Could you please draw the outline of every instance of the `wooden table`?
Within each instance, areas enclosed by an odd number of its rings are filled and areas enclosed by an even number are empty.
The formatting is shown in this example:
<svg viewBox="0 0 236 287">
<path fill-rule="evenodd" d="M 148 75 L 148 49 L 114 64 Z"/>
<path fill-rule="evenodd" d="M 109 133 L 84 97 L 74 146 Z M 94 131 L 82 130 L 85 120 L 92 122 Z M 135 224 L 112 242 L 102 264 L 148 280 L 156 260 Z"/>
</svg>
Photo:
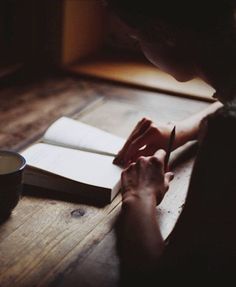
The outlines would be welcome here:
<svg viewBox="0 0 236 287">
<path fill-rule="evenodd" d="M 35 190 L 36 197 L 25 193 L 9 219 L 0 225 L 0 287 L 15 286 L 68 286 L 96 287 L 103 286 L 116 287 L 118 283 L 118 259 L 115 252 L 115 239 L 113 231 L 113 222 L 120 209 L 121 203 L 121 198 L 119 194 L 111 204 L 101 208 L 82 204 L 77 200 L 70 200 L 42 197 Z M 63 115 L 71 116 L 82 121 L 123 137 L 127 137 L 138 120 L 144 116 L 150 117 L 156 122 L 182 119 L 206 107 L 210 103 L 158 93 L 143 91 L 92 80 L 75 78 L 70 76 L 50 76 L 50 77 L 27 83 L 19 83 L 1 88 L 0 93 L 0 147 L 16 150 L 20 150 L 37 140 L 51 123 L 57 118 Z M 178 217 L 184 202 L 193 161 L 191 158 L 177 167 L 175 171 L 176 175 L 170 189 L 161 205 L 157 209 L 157 213 L 160 218 L 162 235 L 166 238 Z"/>
</svg>

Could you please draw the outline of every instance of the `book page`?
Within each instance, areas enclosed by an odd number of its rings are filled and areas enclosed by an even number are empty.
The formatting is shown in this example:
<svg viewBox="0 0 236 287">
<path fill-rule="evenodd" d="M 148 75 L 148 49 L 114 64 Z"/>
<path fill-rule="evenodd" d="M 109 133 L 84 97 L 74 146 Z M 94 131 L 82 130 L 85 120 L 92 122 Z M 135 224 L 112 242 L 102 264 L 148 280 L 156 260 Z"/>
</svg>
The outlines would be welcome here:
<svg viewBox="0 0 236 287">
<path fill-rule="evenodd" d="M 40 143 L 32 146 L 24 151 L 22 154 L 25 158 L 28 165 L 66 178 L 83 183 L 100 187 L 108 188 L 112 189 L 119 181 L 121 173 L 121 168 L 112 164 L 113 157 L 99 154 L 61 147 Z"/>
<path fill-rule="evenodd" d="M 125 140 L 119 137 L 97 128 L 69 118 L 65 117 L 61 117 L 55 122 L 50 126 L 43 137 L 43 142 L 60 146 L 77 149 L 84 150 L 108 155 L 115 156 L 118 152 L 123 146 L 125 142 Z"/>
</svg>

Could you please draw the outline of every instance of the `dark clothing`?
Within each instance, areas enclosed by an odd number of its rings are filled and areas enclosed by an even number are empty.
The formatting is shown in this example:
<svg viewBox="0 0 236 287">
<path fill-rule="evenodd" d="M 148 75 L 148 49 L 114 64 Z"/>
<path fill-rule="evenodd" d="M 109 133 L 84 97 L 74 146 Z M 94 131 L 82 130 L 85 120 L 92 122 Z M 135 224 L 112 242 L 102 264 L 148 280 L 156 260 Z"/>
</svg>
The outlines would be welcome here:
<svg viewBox="0 0 236 287">
<path fill-rule="evenodd" d="M 213 286 L 217 285 L 226 286 L 235 286 L 236 282 L 236 235 L 236 109 L 232 106 L 222 108 L 213 115 L 207 118 L 202 139 L 199 144 L 199 148 L 192 174 L 189 189 L 186 200 L 185 205 L 173 230 L 166 242 L 166 248 L 161 260 L 160 265 L 154 270 L 141 273 L 139 272 L 125 272 L 123 278 L 126 286 L 161 286 L 160 284 L 167 286 L 174 284 L 178 286 Z M 233 278 L 233 284 L 226 284 L 231 279 Z"/>
<path fill-rule="evenodd" d="M 160 271 L 170 274 L 177 274 L 182 283 L 188 283 L 184 280 L 190 277 L 191 281 L 200 282 L 218 283 L 223 279 L 225 283 L 230 277 L 234 279 L 233 287 L 236 283 L 235 273 L 236 271 L 236 108 L 227 106 L 221 109 L 211 116 L 206 119 L 206 126 L 203 138 L 198 153 L 193 170 L 185 205 L 174 229 L 168 239 L 165 253 Z"/>
</svg>

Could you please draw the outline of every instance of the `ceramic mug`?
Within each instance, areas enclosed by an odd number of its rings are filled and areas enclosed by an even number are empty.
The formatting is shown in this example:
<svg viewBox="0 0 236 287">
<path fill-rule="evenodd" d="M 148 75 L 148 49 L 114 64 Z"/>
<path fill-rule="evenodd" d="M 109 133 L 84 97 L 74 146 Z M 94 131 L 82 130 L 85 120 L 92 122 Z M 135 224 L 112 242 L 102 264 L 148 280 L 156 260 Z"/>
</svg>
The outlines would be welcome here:
<svg viewBox="0 0 236 287">
<path fill-rule="evenodd" d="M 4 150 L 0 150 L 0 220 L 7 218 L 11 213 L 11 211 L 15 208 L 19 201 L 21 195 L 23 175 L 23 171 L 26 165 L 26 162 L 23 156 L 16 152 Z"/>
</svg>

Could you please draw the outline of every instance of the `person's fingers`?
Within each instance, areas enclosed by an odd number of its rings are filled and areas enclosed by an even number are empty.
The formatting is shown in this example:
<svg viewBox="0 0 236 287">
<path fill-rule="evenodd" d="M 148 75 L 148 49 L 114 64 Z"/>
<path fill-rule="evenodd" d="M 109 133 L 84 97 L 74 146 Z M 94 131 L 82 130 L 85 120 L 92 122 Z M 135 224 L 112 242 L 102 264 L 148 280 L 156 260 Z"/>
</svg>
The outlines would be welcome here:
<svg viewBox="0 0 236 287">
<path fill-rule="evenodd" d="M 134 130 L 139 130 L 143 128 L 148 125 L 152 124 L 152 121 L 148 118 L 145 117 L 141 119 L 136 126 L 137 127 L 133 130 L 136 131 Z"/>
<path fill-rule="evenodd" d="M 124 194 L 129 190 L 133 188 L 137 183 L 138 177 L 138 171 L 137 164 L 135 163 L 131 163 L 121 174 L 121 186 L 122 194 Z"/>
<path fill-rule="evenodd" d="M 126 141 L 122 150 L 128 145 L 132 142 L 138 137 L 142 135 L 152 124 L 152 121 L 150 119 L 144 118 L 136 125 L 136 126 L 128 137 Z"/>
<path fill-rule="evenodd" d="M 152 123 L 152 121 L 150 119 L 144 118 L 140 121 L 139 121 L 135 128 L 133 130 L 128 138 L 128 140 L 131 139 L 133 139 L 137 137 L 138 136 L 148 128 Z"/>
<path fill-rule="evenodd" d="M 149 145 L 144 148 L 146 149 L 136 151 L 132 156 L 132 159 L 131 157 L 130 162 L 134 162 L 135 161 L 140 157 L 142 156 L 147 157 L 151 156 L 155 153 L 156 149 L 156 147 L 152 145 Z"/>
<path fill-rule="evenodd" d="M 121 185 L 124 190 L 127 184 L 128 181 L 129 183 L 130 173 L 130 167 L 126 169 L 121 173 Z"/>
<path fill-rule="evenodd" d="M 121 167 L 125 167 L 124 163 L 122 159 L 122 156 L 118 154 L 115 158 L 114 158 L 112 163 Z"/>
<path fill-rule="evenodd" d="M 135 165 L 136 166 L 136 170 L 138 174 L 143 168 L 145 169 L 148 162 L 147 158 L 143 156 L 142 156 L 138 158 Z"/>
<path fill-rule="evenodd" d="M 128 138 L 124 146 L 124 148 L 132 142 L 138 137 L 142 135 L 150 126 L 152 123 L 152 121 L 148 119 L 144 118 L 137 124 L 137 125 L 132 132 Z"/>
<path fill-rule="evenodd" d="M 124 166 L 130 160 L 127 160 L 123 159 L 127 157 L 127 153 L 131 151 L 131 145 L 133 150 L 133 143 L 137 138 L 143 136 L 141 135 L 146 133 L 144 132 L 149 128 L 152 123 L 152 121 L 148 119 L 144 118 L 137 124 L 137 125 L 131 134 L 128 138 L 122 149 L 120 150 L 118 154 L 113 161 L 113 163 L 118 165 L 122 165 Z"/>
<path fill-rule="evenodd" d="M 164 163 L 165 158 L 166 154 L 166 151 L 162 149 L 159 149 L 155 152 L 154 157 L 155 157 L 159 160 Z"/>
<path fill-rule="evenodd" d="M 134 165 L 134 163 L 131 164 L 124 169 L 121 174 L 121 179 L 122 181 L 126 179 L 129 175 Z"/>
<path fill-rule="evenodd" d="M 164 175 L 164 161 L 166 154 L 166 152 L 164 150 L 160 149 L 155 153 L 155 155 L 150 158 L 150 162 L 154 165 L 159 169 L 160 173 Z"/>
<path fill-rule="evenodd" d="M 138 166 L 139 166 L 146 163 L 147 162 L 147 158 L 143 156 L 140 156 L 137 161 L 136 164 Z"/>
<path fill-rule="evenodd" d="M 126 173 L 124 174 L 128 174 L 127 175 L 131 173 L 135 168 L 135 163 L 130 163 L 129 166 L 127 166 L 124 172 Z"/>
<path fill-rule="evenodd" d="M 127 164 L 127 162 L 134 161 L 136 161 L 137 158 L 142 155 L 147 155 L 148 147 L 151 142 L 153 142 L 153 138 L 155 134 L 156 130 L 154 127 L 150 126 L 149 127 L 144 133 L 143 133 L 133 141 L 132 141 L 127 149 L 125 154 L 123 156 L 123 160 L 124 164 Z M 146 148 L 145 148 L 141 150 L 141 148 L 145 146 L 146 145 L 147 145 Z"/>
<path fill-rule="evenodd" d="M 147 144 L 152 140 L 154 135 L 155 135 L 157 130 L 154 126 L 150 125 L 143 133 L 132 142 L 132 148 L 136 149 L 137 150 L 141 148 Z"/>
<path fill-rule="evenodd" d="M 164 185 L 164 191 L 163 198 L 165 194 L 169 189 L 170 181 L 172 181 L 174 177 L 174 173 L 172 172 L 168 172 L 165 174 Z"/>
<path fill-rule="evenodd" d="M 127 171 L 125 170 L 123 170 L 121 174 L 121 184 L 123 185 L 127 177 Z"/>
</svg>

